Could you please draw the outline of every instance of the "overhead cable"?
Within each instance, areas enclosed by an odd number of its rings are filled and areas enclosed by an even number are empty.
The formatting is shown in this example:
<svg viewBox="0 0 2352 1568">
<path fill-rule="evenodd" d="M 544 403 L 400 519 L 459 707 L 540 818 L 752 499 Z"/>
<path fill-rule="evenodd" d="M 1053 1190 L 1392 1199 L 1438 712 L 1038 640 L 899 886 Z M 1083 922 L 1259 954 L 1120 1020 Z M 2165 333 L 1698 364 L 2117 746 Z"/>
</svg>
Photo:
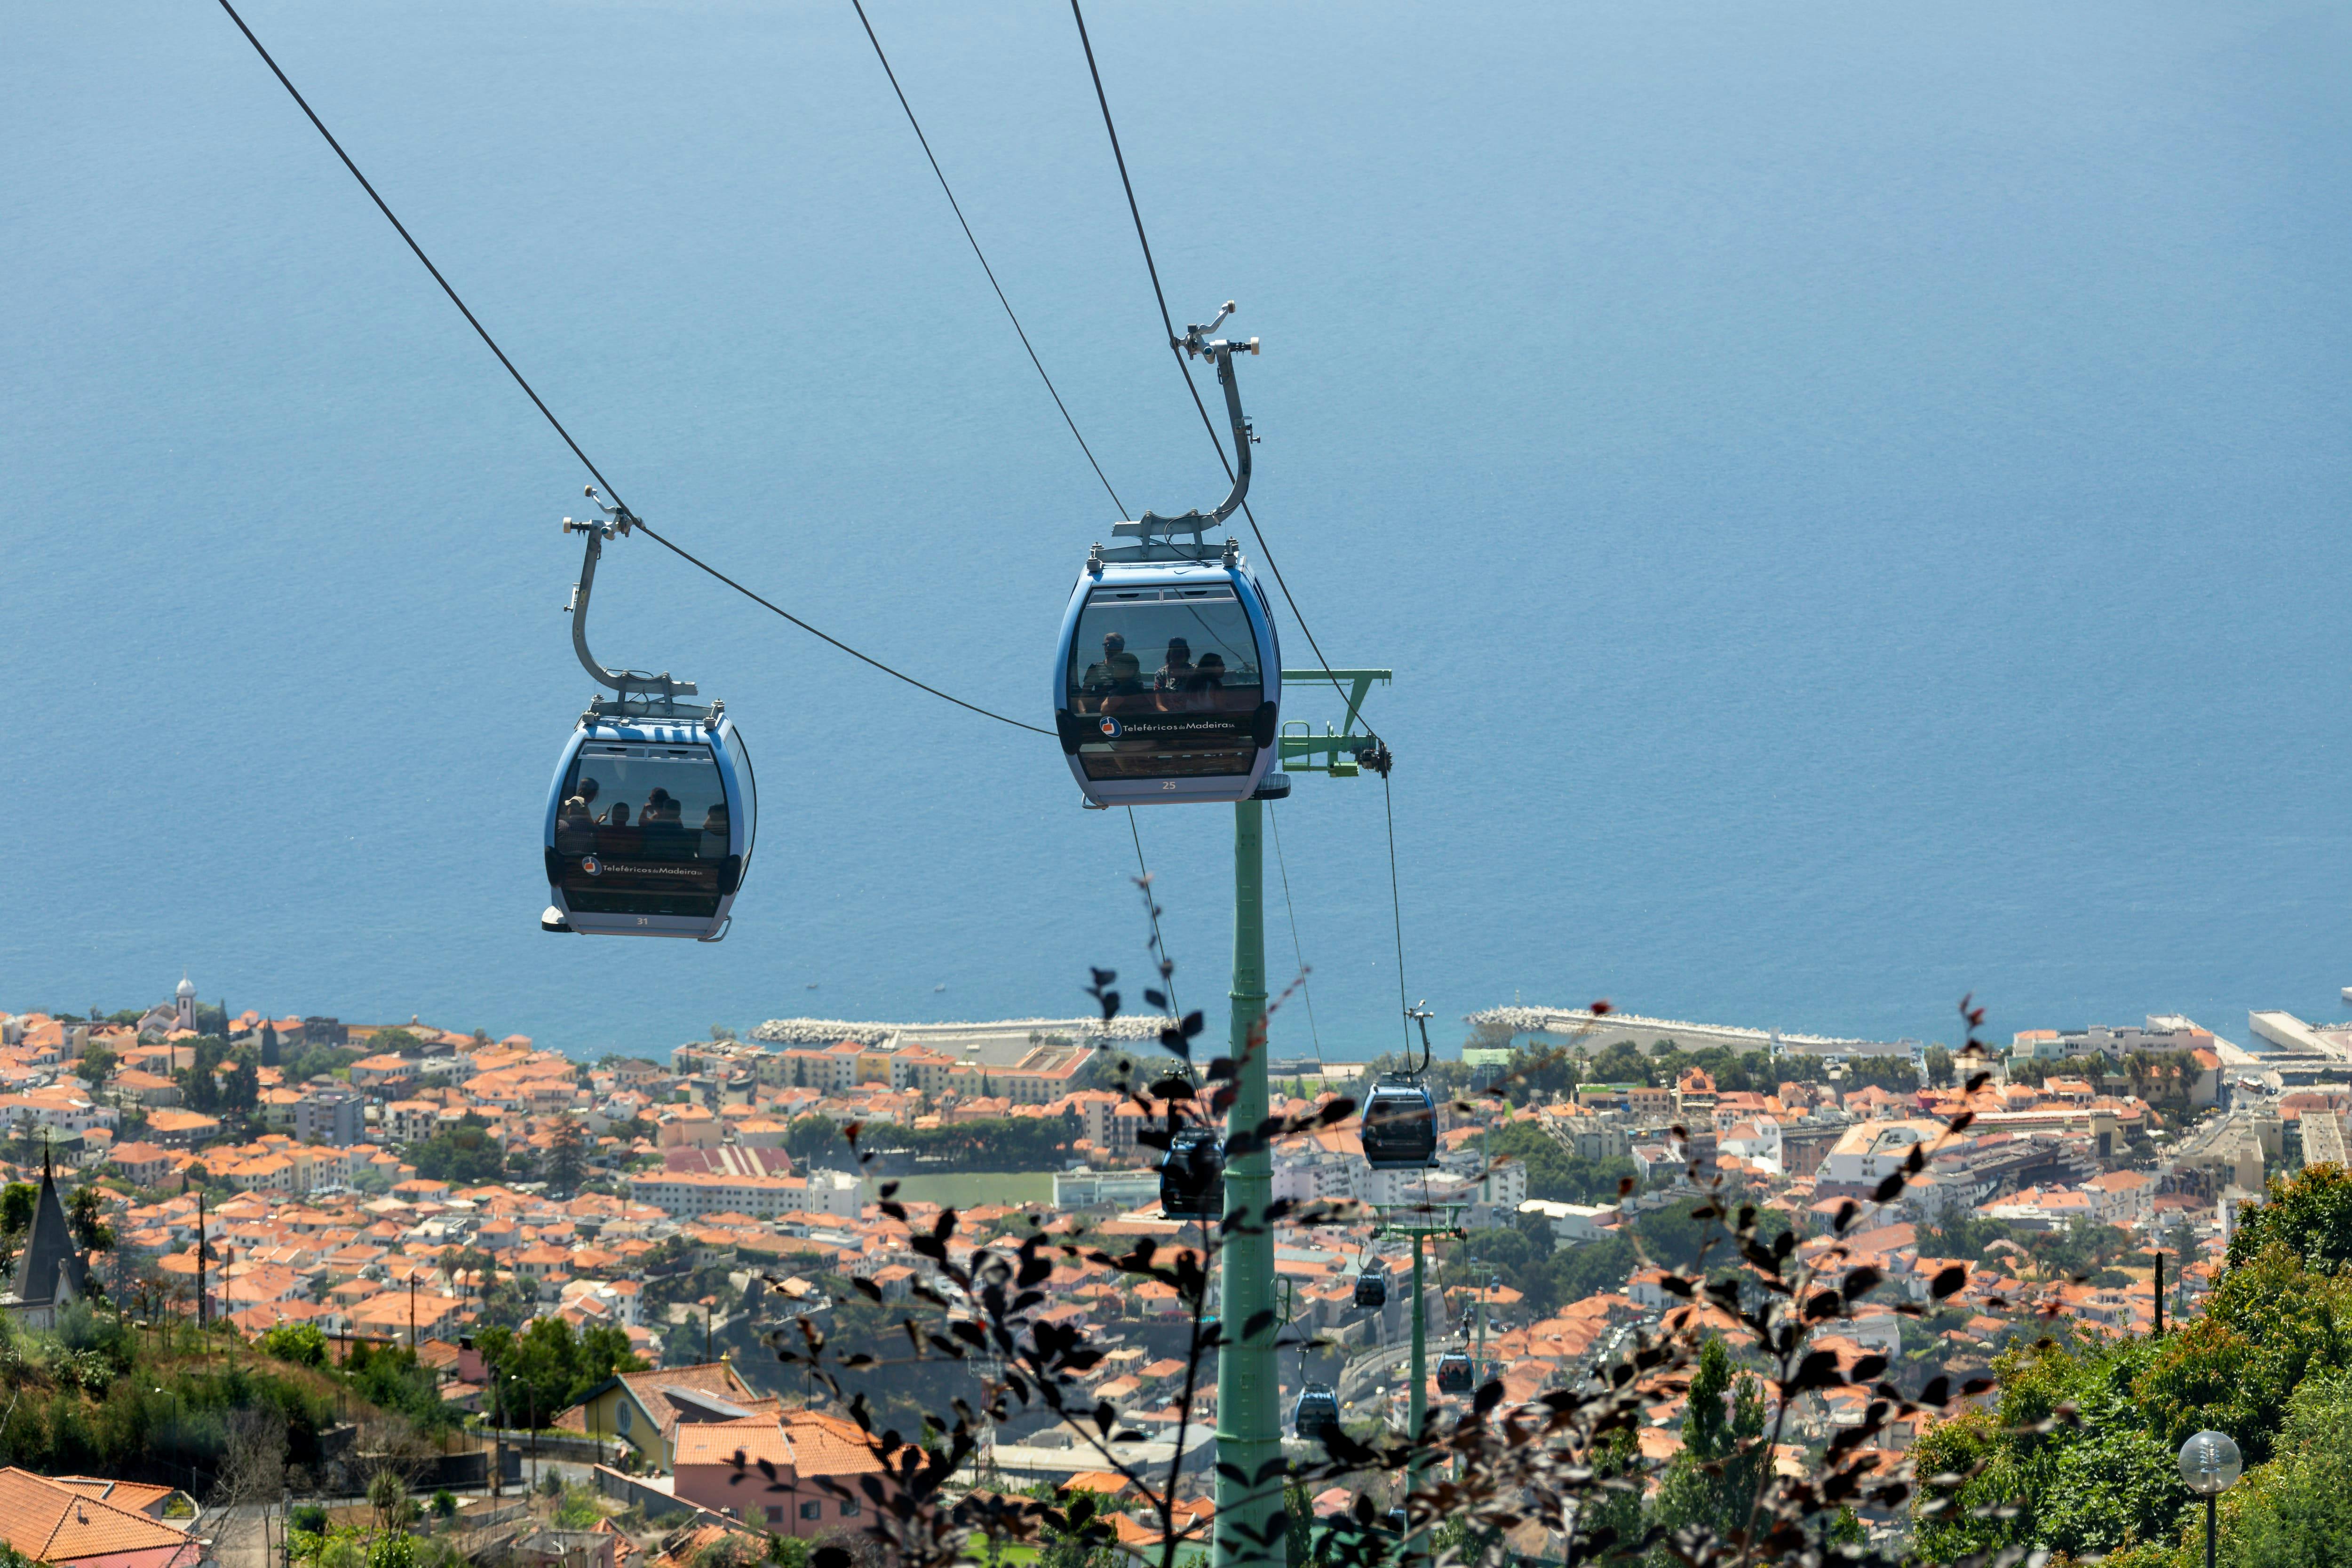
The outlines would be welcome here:
<svg viewBox="0 0 2352 1568">
<path fill-rule="evenodd" d="M 1121 520 L 1129 514 L 1091 451 L 1035 351 L 976 239 L 914 113 L 860 1 L 852 3 L 906 116 L 972 250 L 1032 362 L 1082 452 L 1112 499 Z"/>
<path fill-rule="evenodd" d="M 1054 733 L 951 695 L 864 653 L 787 612 L 656 532 L 627 508 L 621 497 L 498 344 L 361 171 L 228 0 L 217 2 L 328 144 L 507 371 L 612 500 L 619 515 L 672 553 L 804 631 L 875 668 L 924 692 L 974 713 L 1038 735 Z"/>
<path fill-rule="evenodd" d="M 1231 484 L 1234 469 L 1203 402 L 1186 359 L 1182 338 L 1176 334 L 1150 249 L 1078 0 L 1070 2 L 1108 134 L 1167 337 L 1184 383 Z M 1244 497 L 1240 507 L 1259 546 L 1259 550 L 1326 676 L 1337 690 L 1345 693 L 1298 606 Z M 1376 740 L 1381 737 L 1367 720 L 1366 730 Z"/>
<path fill-rule="evenodd" d="M 1160 922 L 1160 908 L 1157 904 L 1150 873 L 1146 863 L 1133 806 L 1126 808 L 1139 865 L 1139 884 L 1144 893 L 1152 935 L 1151 944 L 1156 962 L 1160 966 L 1162 984 L 1166 987 L 1167 1010 L 1172 1019 L 1180 1023 L 1182 1016 L 1176 996 L 1173 979 L 1174 966 L 1164 941 Z"/>
<path fill-rule="evenodd" d="M 1310 1027 L 1310 1036 L 1318 1066 L 1324 1064 L 1311 998 L 1311 991 L 1307 985 L 1307 967 L 1305 962 L 1286 869 L 1286 861 L 1282 849 L 1277 816 L 1273 802 L 1267 802 L 1266 816 L 1272 831 L 1277 859 L 1277 864 L 1292 935 L 1299 984 Z"/>
<path fill-rule="evenodd" d="M 1089 37 L 1079 0 L 1070 0 L 1074 16 L 1106 129 L 1168 340 L 1187 390 L 1231 482 L 1234 471 L 1195 382 L 1167 305 Z M 1407 1060 L 1411 1056 L 1412 1028 L 1405 988 L 1400 888 L 1396 865 L 1392 798 L 1389 795 L 1388 768 L 1380 768 L 1383 784 L 1398 965 L 1398 978 Z M 1244 498 L 1241 507 L 1265 562 L 1326 676 L 1344 697 L 1346 690 L 1319 647 Z M 1365 732 L 1377 743 L 1381 737 L 1367 720 Z"/>
</svg>

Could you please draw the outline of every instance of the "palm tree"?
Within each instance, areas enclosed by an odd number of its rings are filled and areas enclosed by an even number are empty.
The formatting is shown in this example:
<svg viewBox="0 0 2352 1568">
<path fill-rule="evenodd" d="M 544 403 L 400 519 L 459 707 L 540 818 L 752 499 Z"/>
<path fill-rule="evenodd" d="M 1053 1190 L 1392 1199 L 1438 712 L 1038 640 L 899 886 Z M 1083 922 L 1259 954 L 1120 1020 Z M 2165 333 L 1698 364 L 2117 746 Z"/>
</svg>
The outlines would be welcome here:
<svg viewBox="0 0 2352 1568">
<path fill-rule="evenodd" d="M 388 1533 L 401 1523 L 406 1507 L 407 1489 L 403 1479 L 395 1469 L 386 1466 L 377 1469 L 369 1481 L 366 1496 L 375 1515 L 377 1531 L 381 1533 Z"/>
</svg>

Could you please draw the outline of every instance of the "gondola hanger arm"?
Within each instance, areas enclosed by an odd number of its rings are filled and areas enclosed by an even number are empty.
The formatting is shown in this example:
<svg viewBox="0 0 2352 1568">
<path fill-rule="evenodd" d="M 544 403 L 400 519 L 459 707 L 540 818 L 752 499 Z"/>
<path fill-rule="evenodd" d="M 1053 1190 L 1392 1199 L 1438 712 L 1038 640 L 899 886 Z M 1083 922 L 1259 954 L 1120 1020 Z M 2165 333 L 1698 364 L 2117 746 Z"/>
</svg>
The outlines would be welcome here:
<svg viewBox="0 0 2352 1568">
<path fill-rule="evenodd" d="M 1210 336 L 1235 309 L 1235 303 L 1228 299 L 1211 323 L 1188 325 L 1183 336 L 1171 338 L 1171 346 L 1181 354 L 1205 360 L 1214 366 L 1223 394 L 1236 453 L 1230 493 L 1213 512 L 1196 509 L 1177 517 L 1164 517 L 1148 510 L 1136 522 L 1117 524 L 1113 534 L 1135 535 L 1149 540 L 1157 536 L 1187 533 L 1194 536 L 1221 526 L 1244 505 L 1252 477 L 1251 446 L 1257 441 L 1251 423 L 1243 411 L 1233 360 L 1236 353 L 1258 354 L 1261 350 L 1259 339 L 1235 340 L 1216 339 Z"/>
<path fill-rule="evenodd" d="M 562 518 L 562 532 L 586 536 L 582 570 L 567 607 L 572 618 L 572 642 L 578 660 L 595 681 L 625 697 L 630 691 L 660 691 L 667 696 L 698 695 L 694 683 L 675 680 L 666 673 L 658 676 L 630 671 L 615 671 L 602 665 L 588 648 L 585 627 L 596 568 L 604 540 L 626 536 L 639 521 L 623 503 L 605 504 L 593 485 L 585 486 L 583 493 L 606 515 L 606 520 Z"/>
</svg>

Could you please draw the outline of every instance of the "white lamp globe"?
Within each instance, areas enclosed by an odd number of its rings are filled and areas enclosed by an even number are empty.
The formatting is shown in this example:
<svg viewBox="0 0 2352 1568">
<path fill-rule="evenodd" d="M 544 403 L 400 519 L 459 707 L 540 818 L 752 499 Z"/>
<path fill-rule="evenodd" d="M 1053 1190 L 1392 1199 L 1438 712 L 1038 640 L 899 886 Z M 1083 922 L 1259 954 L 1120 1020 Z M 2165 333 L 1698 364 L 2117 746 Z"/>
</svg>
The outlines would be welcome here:
<svg viewBox="0 0 2352 1568">
<path fill-rule="evenodd" d="M 2193 1435 L 2180 1448 L 2178 1462 L 2181 1480 L 2189 1490 L 2200 1496 L 2212 1497 L 2225 1491 L 2240 1479 L 2242 1469 L 2242 1454 L 2232 1439 L 2220 1431 L 2205 1430 Z"/>
</svg>

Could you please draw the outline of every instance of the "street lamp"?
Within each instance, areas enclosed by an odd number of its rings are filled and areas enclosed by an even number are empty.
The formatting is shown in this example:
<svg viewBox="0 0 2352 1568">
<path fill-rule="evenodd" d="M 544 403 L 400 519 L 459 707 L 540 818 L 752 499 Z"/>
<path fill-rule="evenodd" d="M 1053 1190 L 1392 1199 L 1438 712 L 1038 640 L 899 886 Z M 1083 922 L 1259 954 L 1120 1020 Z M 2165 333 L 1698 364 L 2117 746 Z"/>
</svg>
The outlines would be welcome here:
<svg viewBox="0 0 2352 1568">
<path fill-rule="evenodd" d="M 2216 1508 L 2219 1495 L 2236 1483 L 2243 1470 L 2241 1452 L 2235 1443 L 2225 1434 L 2209 1429 L 2195 1434 L 2181 1447 L 2177 1462 L 2183 1484 L 2192 1492 L 2204 1497 L 2206 1503 L 2206 1568 L 2214 1568 L 2216 1547 Z"/>
</svg>

